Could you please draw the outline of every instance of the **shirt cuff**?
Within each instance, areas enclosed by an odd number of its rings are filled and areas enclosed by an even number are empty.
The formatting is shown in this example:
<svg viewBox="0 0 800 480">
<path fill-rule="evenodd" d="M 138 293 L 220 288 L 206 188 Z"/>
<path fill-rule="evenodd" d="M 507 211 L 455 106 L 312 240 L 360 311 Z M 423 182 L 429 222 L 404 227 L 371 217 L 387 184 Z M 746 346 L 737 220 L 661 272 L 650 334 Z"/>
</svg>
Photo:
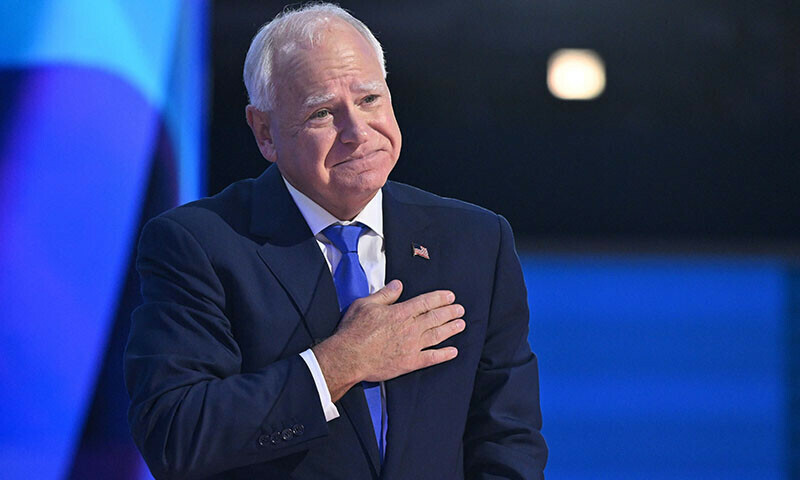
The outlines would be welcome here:
<svg viewBox="0 0 800 480">
<path fill-rule="evenodd" d="M 299 354 L 308 367 L 312 376 L 319 395 L 320 401 L 326 421 L 330 421 L 339 417 L 340 415 L 335 405 L 331 400 L 330 393 L 316 357 L 311 349 L 307 349 Z"/>
</svg>

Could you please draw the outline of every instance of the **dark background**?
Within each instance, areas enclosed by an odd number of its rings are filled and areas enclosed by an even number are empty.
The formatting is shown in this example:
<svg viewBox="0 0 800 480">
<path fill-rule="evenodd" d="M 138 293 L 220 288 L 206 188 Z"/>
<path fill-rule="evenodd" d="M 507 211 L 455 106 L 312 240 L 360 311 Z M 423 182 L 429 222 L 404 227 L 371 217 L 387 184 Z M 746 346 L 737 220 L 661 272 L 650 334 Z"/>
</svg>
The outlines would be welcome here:
<svg viewBox="0 0 800 480">
<path fill-rule="evenodd" d="M 395 112 L 403 134 L 403 152 L 391 179 L 479 204 L 509 217 L 519 241 L 535 248 L 570 248 L 575 245 L 649 245 L 661 249 L 709 246 L 739 249 L 796 250 L 800 236 L 800 168 L 796 125 L 800 116 L 800 29 L 800 3 L 788 1 L 632 1 L 582 1 L 420 2 L 347 1 L 340 4 L 369 25 L 385 48 Z M 256 176 L 265 168 L 243 116 L 247 100 L 241 76 L 245 53 L 258 28 L 283 8 L 283 2 L 230 0 L 214 2 L 212 33 L 213 96 L 210 131 L 209 194 L 215 193 L 234 180 Z M 570 102 L 554 99 L 546 88 L 546 62 L 557 48 L 593 48 L 606 62 L 607 86 L 603 96 L 588 102 Z"/>
</svg>

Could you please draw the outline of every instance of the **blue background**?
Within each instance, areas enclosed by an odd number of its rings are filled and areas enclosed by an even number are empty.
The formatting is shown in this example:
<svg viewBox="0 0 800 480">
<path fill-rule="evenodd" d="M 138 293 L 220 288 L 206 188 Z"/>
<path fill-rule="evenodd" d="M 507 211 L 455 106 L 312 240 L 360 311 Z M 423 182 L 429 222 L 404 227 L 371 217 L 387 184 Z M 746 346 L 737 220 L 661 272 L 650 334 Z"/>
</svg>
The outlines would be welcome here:
<svg viewBox="0 0 800 480">
<path fill-rule="evenodd" d="M 786 333 L 789 284 L 786 265 L 776 258 L 749 258 L 718 256 L 522 256 L 533 322 L 529 340 L 540 361 L 542 408 L 545 422 L 543 431 L 551 449 L 548 477 L 558 479 L 715 479 L 789 479 L 786 460 Z"/>
<path fill-rule="evenodd" d="M 131 264 L 141 222 L 167 207 L 198 197 L 204 188 L 207 59 L 207 1 L 42 0 L 4 2 L 0 8 L 0 275 L 1 328 L 0 343 L 0 478 L 139 478 L 144 472 L 140 458 L 131 441 L 125 418 L 127 399 L 122 383 L 121 358 L 131 310 L 138 302 L 138 285 Z"/>
</svg>

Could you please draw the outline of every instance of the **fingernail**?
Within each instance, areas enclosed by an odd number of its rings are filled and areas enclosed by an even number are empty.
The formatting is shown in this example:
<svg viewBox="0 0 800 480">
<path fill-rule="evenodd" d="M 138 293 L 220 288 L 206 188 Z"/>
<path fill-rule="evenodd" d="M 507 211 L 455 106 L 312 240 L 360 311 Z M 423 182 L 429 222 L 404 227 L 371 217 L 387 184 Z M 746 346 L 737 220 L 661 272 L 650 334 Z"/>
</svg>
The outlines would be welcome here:
<svg viewBox="0 0 800 480">
<path fill-rule="evenodd" d="M 390 290 L 396 291 L 400 289 L 400 282 L 397 280 L 391 280 L 388 285 L 387 283 L 387 288 Z"/>
<path fill-rule="evenodd" d="M 455 296 L 454 293 L 450 292 L 447 295 L 447 300 L 451 302 L 455 300 Z"/>
</svg>

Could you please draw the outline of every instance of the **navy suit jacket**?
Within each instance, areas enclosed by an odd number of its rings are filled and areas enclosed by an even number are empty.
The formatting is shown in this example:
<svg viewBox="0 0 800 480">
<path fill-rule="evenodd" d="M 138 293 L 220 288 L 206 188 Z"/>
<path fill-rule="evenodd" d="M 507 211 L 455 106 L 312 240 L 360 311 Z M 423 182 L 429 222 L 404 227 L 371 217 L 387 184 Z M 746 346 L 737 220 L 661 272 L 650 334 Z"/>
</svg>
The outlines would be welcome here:
<svg viewBox="0 0 800 480">
<path fill-rule="evenodd" d="M 312 375 L 298 353 L 333 334 L 340 317 L 335 287 L 321 251 L 274 166 L 258 178 L 236 182 L 218 195 L 173 209 L 150 221 L 142 231 L 137 260 L 144 302 L 134 313 L 125 358 L 126 383 L 131 399 L 129 419 L 133 437 L 156 478 L 331 479 L 541 479 L 548 451 L 541 435 L 537 362 L 527 342 L 528 316 L 526 292 L 509 225 L 504 218 L 473 205 L 437 196 L 390 181 L 383 190 L 386 280 L 399 279 L 405 284 L 401 301 L 437 289 L 451 289 L 465 309 L 466 330 L 441 344 L 457 346 L 459 354 L 454 360 L 386 381 L 389 424 L 386 455 L 382 467 L 362 387 L 354 386 L 337 404 L 341 417 L 326 423 Z M 412 243 L 427 247 L 430 259 L 412 255 Z"/>
</svg>

